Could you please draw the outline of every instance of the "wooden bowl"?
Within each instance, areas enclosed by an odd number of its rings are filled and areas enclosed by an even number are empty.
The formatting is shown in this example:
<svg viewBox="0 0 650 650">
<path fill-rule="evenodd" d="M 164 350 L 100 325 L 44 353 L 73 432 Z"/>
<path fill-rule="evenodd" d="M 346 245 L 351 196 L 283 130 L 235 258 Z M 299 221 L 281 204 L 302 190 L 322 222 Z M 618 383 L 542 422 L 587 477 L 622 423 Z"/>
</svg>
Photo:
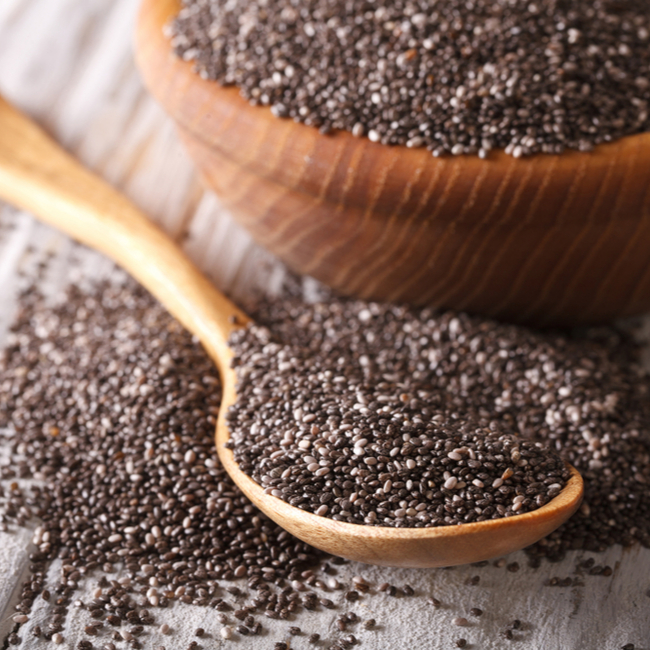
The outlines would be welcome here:
<svg viewBox="0 0 650 650">
<path fill-rule="evenodd" d="M 269 109 L 250 106 L 235 90 L 200 78 L 189 63 L 175 59 L 162 27 L 179 11 L 179 0 L 143 0 L 137 32 L 137 60 L 147 86 L 176 122 L 183 139 L 205 182 L 256 240 L 301 274 L 311 275 L 345 295 L 466 310 L 503 319 L 540 325 L 569 325 L 601 322 L 650 310 L 650 132 L 600 146 L 590 153 L 574 152 L 517 159 L 495 151 L 487 161 L 471 156 L 434 158 L 428 151 L 386 146 L 343 132 L 325 136 L 313 128 L 273 117 Z"/>
</svg>

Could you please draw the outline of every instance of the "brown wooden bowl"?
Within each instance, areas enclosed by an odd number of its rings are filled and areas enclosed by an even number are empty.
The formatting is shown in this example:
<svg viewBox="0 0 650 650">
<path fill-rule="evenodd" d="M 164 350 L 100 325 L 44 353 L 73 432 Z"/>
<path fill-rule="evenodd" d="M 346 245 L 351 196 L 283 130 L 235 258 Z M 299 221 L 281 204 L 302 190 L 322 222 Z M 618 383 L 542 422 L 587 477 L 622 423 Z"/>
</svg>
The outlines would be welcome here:
<svg viewBox="0 0 650 650">
<path fill-rule="evenodd" d="M 252 107 L 234 90 L 200 78 L 190 63 L 175 59 L 162 28 L 179 10 L 179 0 L 143 0 L 137 32 L 137 60 L 148 88 L 177 123 L 181 135 L 204 180 L 254 238 L 299 273 L 311 275 L 345 295 L 466 310 L 508 320 L 543 325 L 568 325 L 601 322 L 650 310 L 650 132 L 600 146 L 590 153 L 574 152 L 515 159 L 499 151 L 485 161 L 473 156 L 434 158 L 428 151 L 386 146 L 343 132 L 322 136 L 316 129 L 274 117 L 268 108 Z"/>
</svg>

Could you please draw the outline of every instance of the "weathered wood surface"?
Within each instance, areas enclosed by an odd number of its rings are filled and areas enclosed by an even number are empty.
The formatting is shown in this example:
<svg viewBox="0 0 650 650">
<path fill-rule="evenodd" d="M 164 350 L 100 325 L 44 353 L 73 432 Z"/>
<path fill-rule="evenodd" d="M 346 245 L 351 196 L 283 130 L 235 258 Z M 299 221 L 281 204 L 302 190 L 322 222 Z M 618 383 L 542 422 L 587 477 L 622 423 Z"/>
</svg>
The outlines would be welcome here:
<svg viewBox="0 0 650 650">
<path fill-rule="evenodd" d="M 131 46 L 137 0 L 0 0 L 0 93 L 37 119 L 83 162 L 116 185 L 184 245 L 191 257 L 225 290 L 242 301 L 257 284 L 272 285 L 283 274 L 279 265 L 234 224 L 212 193 L 205 193 L 168 119 L 144 91 L 133 64 Z M 523 647 L 533 650 L 614 650 L 627 643 L 650 650 L 650 550 L 613 548 L 596 560 L 615 569 L 612 577 L 582 576 L 583 586 L 563 588 L 543 586 L 549 578 L 570 576 L 582 554 L 574 554 L 559 564 L 544 564 L 537 571 L 529 570 L 522 552 L 507 558 L 523 566 L 517 574 L 492 566 L 481 569 L 462 567 L 451 570 L 390 570 L 351 564 L 341 569 L 341 577 L 363 574 L 374 583 L 412 584 L 418 595 L 414 598 L 392 599 L 374 590 L 354 607 L 341 605 L 341 610 L 307 613 L 295 622 L 305 630 L 319 632 L 327 641 L 336 638 L 334 620 L 340 611 L 355 610 L 364 618 L 375 617 L 379 624 L 378 632 L 354 631 L 366 649 L 445 649 L 454 647 L 454 639 L 466 637 L 476 649 Z M 29 270 L 46 252 L 55 253 L 52 265 L 42 288 L 53 295 L 69 281 L 116 273 L 110 263 L 95 254 L 77 249 L 67 238 L 8 208 L 0 208 L 0 340 L 11 320 L 20 283 L 19 271 Z M 29 531 L 0 533 L 0 640 L 9 632 L 16 588 L 27 566 L 31 535 Z M 195 628 L 202 625 L 210 634 L 204 648 L 230 647 L 218 637 L 218 625 L 213 612 L 181 605 L 157 614 L 175 629 L 174 637 L 149 636 L 145 640 L 146 649 L 165 643 L 167 650 L 186 647 Z M 268 633 L 257 639 L 239 639 L 232 648 L 273 648 L 273 642 L 287 639 L 287 623 L 264 622 Z M 70 613 L 63 647 L 75 648 L 88 617 L 82 609 Z M 21 633 L 21 649 L 51 647 L 30 637 L 29 629 L 43 614 L 40 598 L 31 621 Z M 453 617 L 466 615 L 470 607 L 482 607 L 486 614 L 467 629 L 452 626 Z M 518 643 L 506 641 L 499 634 L 516 617 L 527 623 Z M 425 599 L 434 594 L 445 606 L 434 611 Z M 305 637 L 294 638 L 291 648 L 308 648 Z M 466 579 L 477 574 L 481 579 L 479 586 L 465 586 Z M 343 594 L 336 592 L 327 596 L 341 603 Z"/>
</svg>

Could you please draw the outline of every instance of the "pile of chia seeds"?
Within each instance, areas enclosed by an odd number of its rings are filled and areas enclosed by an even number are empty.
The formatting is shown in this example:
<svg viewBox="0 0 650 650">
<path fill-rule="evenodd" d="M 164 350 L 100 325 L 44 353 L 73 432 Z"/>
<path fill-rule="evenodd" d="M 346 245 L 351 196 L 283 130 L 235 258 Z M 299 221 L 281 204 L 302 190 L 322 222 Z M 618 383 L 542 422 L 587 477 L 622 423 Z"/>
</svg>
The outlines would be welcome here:
<svg viewBox="0 0 650 650">
<path fill-rule="evenodd" d="M 428 148 L 434 154 L 477 154 L 484 158 L 494 147 L 518 157 L 538 152 L 561 153 L 567 148 L 589 151 L 599 143 L 650 130 L 650 13 L 646 0 L 396 0 L 390 3 L 357 0 L 183 0 L 183 8 L 168 29 L 176 55 L 195 62 L 197 72 L 204 78 L 239 87 L 242 96 L 254 104 L 269 105 L 274 114 L 318 127 L 324 132 L 340 128 L 379 143 Z"/>
<path fill-rule="evenodd" d="M 80 586 L 95 582 L 94 599 L 81 605 L 89 611 L 88 642 L 127 643 L 140 649 L 155 618 L 151 611 L 176 601 L 215 608 L 223 619 L 222 637 L 231 638 L 260 633 L 262 625 L 252 614 L 257 608 L 271 617 L 286 618 L 299 608 L 319 606 L 313 594 L 290 587 L 292 581 L 316 582 L 313 566 L 324 572 L 322 554 L 294 538 L 264 516 L 242 495 L 218 462 L 214 445 L 214 430 L 221 398 L 220 382 L 214 364 L 196 341 L 135 283 L 125 286 L 101 285 L 89 294 L 73 288 L 61 305 L 50 309 L 33 290 L 23 296 L 20 314 L 0 358 L 0 426 L 10 429 L 10 463 L 0 466 L 0 478 L 9 482 L 0 498 L 1 528 L 39 518 L 30 568 L 14 620 L 24 625 L 38 596 L 52 603 L 52 612 L 32 630 L 33 635 L 59 643 L 65 640 L 64 620 Z M 234 585 L 230 594 L 221 582 L 244 577 L 257 595 L 249 611 L 234 602 L 242 594 Z M 46 569 L 56 557 L 62 560 L 60 583 L 47 584 Z M 18 479 L 35 479 L 43 485 L 21 490 Z M 123 570 L 120 581 L 110 578 L 118 569 Z M 16 643 L 17 633 L 8 640 Z"/>
<path fill-rule="evenodd" d="M 297 298 L 262 302 L 254 317 L 257 323 L 233 334 L 230 343 L 235 352 L 238 400 L 228 413 L 232 449 L 241 468 L 272 494 L 302 509 L 343 521 L 390 526 L 429 526 L 478 521 L 534 509 L 559 492 L 567 477 L 552 450 L 573 464 L 585 478 L 585 499 L 579 514 L 531 551 L 557 558 L 569 548 L 601 550 L 615 543 L 630 544 L 634 539 L 650 547 L 650 380 L 637 363 L 635 345 L 614 330 L 593 331 L 580 337 L 544 333 L 461 314 L 331 298 L 310 305 Z"/>
</svg>

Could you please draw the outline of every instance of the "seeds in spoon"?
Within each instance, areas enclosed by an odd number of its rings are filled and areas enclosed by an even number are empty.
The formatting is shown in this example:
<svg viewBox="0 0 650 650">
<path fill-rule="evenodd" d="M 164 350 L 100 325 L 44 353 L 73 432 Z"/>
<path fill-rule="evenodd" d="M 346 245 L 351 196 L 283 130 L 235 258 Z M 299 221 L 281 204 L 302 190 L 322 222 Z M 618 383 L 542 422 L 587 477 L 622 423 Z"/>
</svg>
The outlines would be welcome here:
<svg viewBox="0 0 650 650">
<path fill-rule="evenodd" d="M 462 461 L 455 460 L 462 443 L 437 458 L 432 471 L 441 472 L 444 517 L 459 504 L 460 493 L 503 495 L 522 470 L 514 464 L 518 454 L 537 453 L 538 445 L 559 451 L 585 478 L 585 499 L 577 515 L 529 551 L 532 555 L 559 558 L 570 548 L 602 550 L 615 543 L 640 542 L 650 547 L 650 496 L 644 486 L 650 483 L 650 415 L 648 374 L 639 365 L 639 348 L 623 333 L 613 329 L 590 330 L 579 335 L 544 333 L 460 314 L 336 299 L 325 293 L 326 300 L 309 305 L 297 298 L 261 302 L 254 315 L 257 325 L 236 332 L 231 341 L 241 398 L 229 415 L 234 452 L 241 467 L 268 490 L 275 490 L 299 507 L 314 511 L 326 502 L 329 517 L 378 524 L 385 513 L 400 511 L 416 524 L 423 497 L 418 460 L 435 439 L 429 430 L 478 425 L 496 435 L 517 435 L 508 442 L 512 455 L 498 454 L 510 465 L 491 484 L 467 452 Z M 562 488 L 548 472 L 531 489 L 547 489 L 544 495 L 511 494 L 510 509 L 528 499 L 539 505 Z M 534 446 L 514 445 L 516 439 Z"/>
<path fill-rule="evenodd" d="M 238 378 L 238 401 L 227 414 L 232 446 L 241 469 L 250 475 L 270 494 L 300 508 L 340 521 L 378 526 L 409 527 L 452 525 L 505 517 L 534 510 L 558 494 L 569 476 L 561 458 L 536 443 L 520 439 L 489 414 L 466 417 L 438 388 L 436 371 L 423 365 L 420 359 L 435 356 L 434 331 L 421 315 L 395 307 L 336 302 L 309 307 L 295 326 L 308 322 L 314 344 L 299 345 L 305 334 L 296 333 L 298 345 L 274 338 L 269 330 L 257 324 L 234 333 L 231 339 Z M 413 333 L 402 341 L 400 330 Z M 393 344 L 387 343 L 394 332 L 398 337 Z M 349 324 L 342 331 L 337 328 L 345 320 Z M 378 312 L 374 319 L 368 307 Z"/>
</svg>

